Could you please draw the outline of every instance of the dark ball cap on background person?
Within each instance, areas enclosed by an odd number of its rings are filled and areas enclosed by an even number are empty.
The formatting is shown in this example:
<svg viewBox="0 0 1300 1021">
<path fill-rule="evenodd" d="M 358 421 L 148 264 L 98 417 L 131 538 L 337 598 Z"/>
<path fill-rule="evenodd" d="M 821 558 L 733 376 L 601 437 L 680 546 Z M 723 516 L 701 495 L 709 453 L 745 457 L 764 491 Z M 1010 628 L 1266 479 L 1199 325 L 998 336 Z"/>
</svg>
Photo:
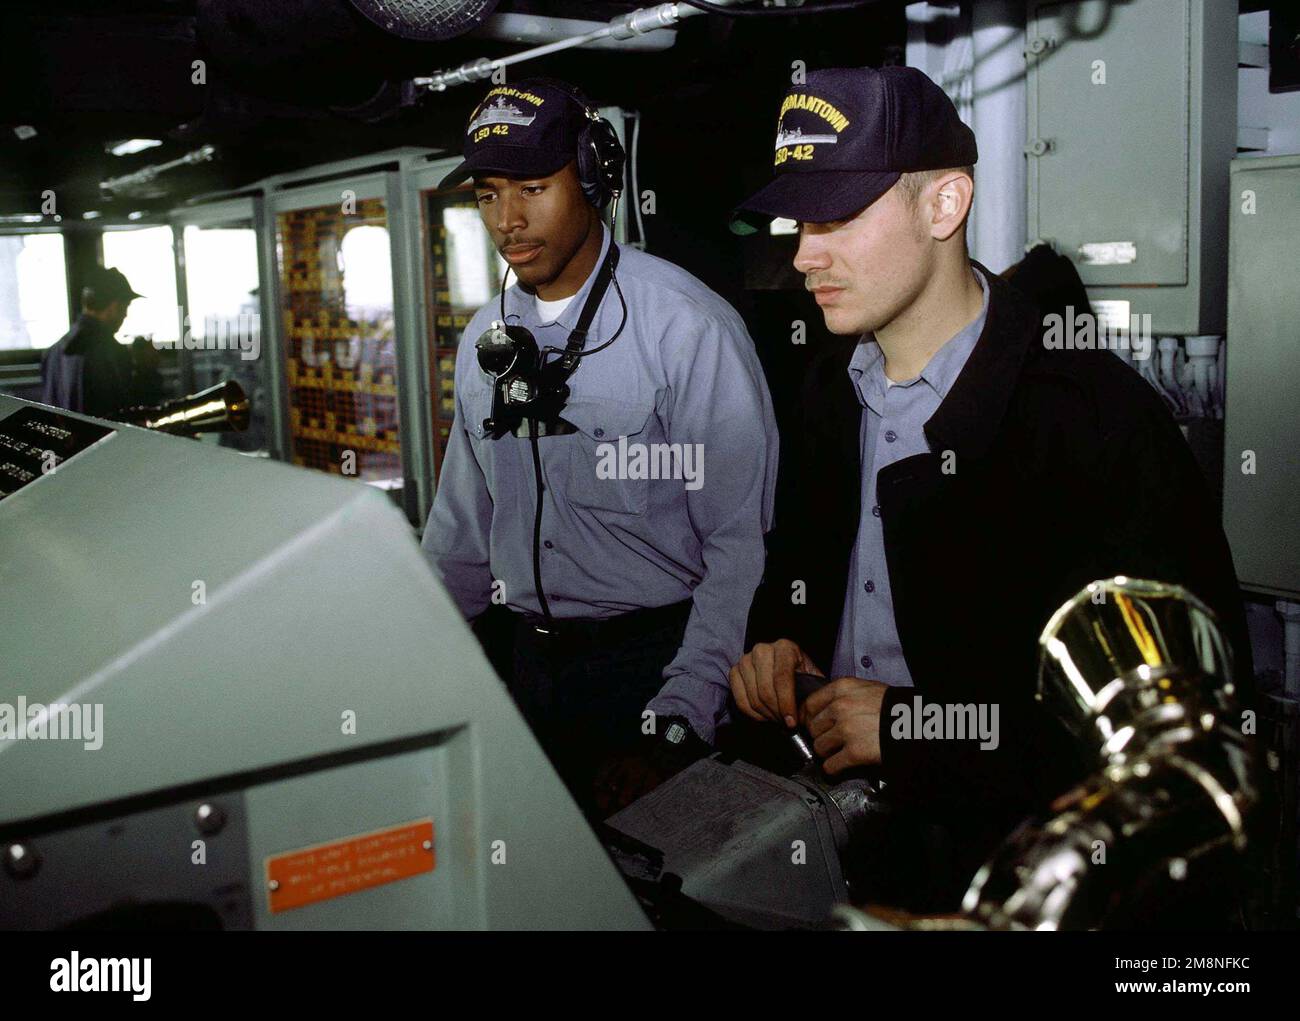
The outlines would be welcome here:
<svg viewBox="0 0 1300 1021">
<path fill-rule="evenodd" d="M 903 173 L 972 165 L 978 160 L 975 137 L 943 90 L 922 72 L 910 67 L 836 68 L 808 72 L 806 84 L 791 86 L 781 104 L 774 156 L 775 179 L 736 209 L 729 225 L 735 234 L 752 234 L 776 216 L 815 224 L 849 219 L 887 193 Z"/>
<path fill-rule="evenodd" d="M 87 271 L 83 279 L 82 301 L 96 307 L 102 307 L 112 301 L 118 300 L 128 303 L 135 298 L 144 297 L 134 291 L 124 275 L 117 268 L 106 268 L 96 265 Z"/>
<path fill-rule="evenodd" d="M 490 89 L 471 114 L 466 129 L 464 143 L 464 161 L 438 183 L 440 188 L 452 187 L 472 177 L 498 176 L 516 179 L 546 178 L 577 158 L 579 137 L 588 120 L 571 87 L 552 79 L 532 78 Z"/>
</svg>

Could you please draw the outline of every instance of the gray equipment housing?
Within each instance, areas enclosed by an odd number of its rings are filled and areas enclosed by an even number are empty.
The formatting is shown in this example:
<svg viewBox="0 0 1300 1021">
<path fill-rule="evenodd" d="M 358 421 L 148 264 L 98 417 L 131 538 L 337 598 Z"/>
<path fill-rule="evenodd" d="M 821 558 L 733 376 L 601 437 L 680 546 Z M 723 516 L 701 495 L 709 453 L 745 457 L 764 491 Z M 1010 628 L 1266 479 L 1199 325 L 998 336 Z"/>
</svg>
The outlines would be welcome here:
<svg viewBox="0 0 1300 1021">
<path fill-rule="evenodd" d="M 1294 509 L 1300 501 L 1300 457 L 1295 440 L 1300 424 L 1300 407 L 1295 397 L 1300 384 L 1300 363 L 1296 357 L 1296 324 L 1300 315 L 1300 287 L 1278 281 L 1278 269 L 1300 263 L 1300 154 L 1280 157 L 1234 159 L 1231 165 L 1232 194 L 1237 197 L 1230 225 L 1229 314 L 1223 482 L 1225 531 L 1229 539 L 1242 586 L 1291 600 L 1300 599 L 1300 543 L 1294 523 Z M 1247 196 L 1254 204 L 1249 213 L 1241 207 Z"/>
<path fill-rule="evenodd" d="M 184 923 L 267 929 L 360 928 L 648 928 L 648 922 L 546 759 L 396 510 L 382 494 L 367 485 L 129 426 L 108 423 L 113 433 L 0 502 L 0 703 L 102 705 L 102 747 L 71 740 L 0 740 L 0 927 L 48 928 L 103 920 L 106 911 L 142 924 Z M 277 911 L 268 858 L 423 820 L 433 821 L 433 870 Z M 0 395 L 0 422 L 32 404 Z"/>
<path fill-rule="evenodd" d="M 807 772 L 786 778 L 742 761 L 726 763 L 715 757 L 699 761 L 609 819 L 606 826 L 629 843 L 610 842 L 611 851 L 627 875 L 660 884 L 671 875 L 681 896 L 713 913 L 725 924 L 762 929 L 825 928 L 835 906 L 850 900 L 850 890 L 840 862 L 851 846 L 871 846 L 870 829 L 886 812 L 876 790 L 865 780 L 848 781 L 832 787 Z M 643 848 L 645 861 L 637 861 L 636 848 Z"/>
</svg>

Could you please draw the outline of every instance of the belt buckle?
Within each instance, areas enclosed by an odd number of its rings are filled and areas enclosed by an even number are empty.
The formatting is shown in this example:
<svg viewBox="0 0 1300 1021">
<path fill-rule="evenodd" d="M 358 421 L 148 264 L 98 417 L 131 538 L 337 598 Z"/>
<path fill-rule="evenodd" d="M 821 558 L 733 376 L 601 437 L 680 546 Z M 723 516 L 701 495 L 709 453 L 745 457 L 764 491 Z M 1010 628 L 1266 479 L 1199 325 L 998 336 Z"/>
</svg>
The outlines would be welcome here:
<svg viewBox="0 0 1300 1021">
<path fill-rule="evenodd" d="M 533 633 L 536 639 L 545 644 L 554 644 L 561 636 L 559 627 L 553 622 L 549 623 L 543 618 L 536 618 L 528 621 L 528 626 Z"/>
</svg>

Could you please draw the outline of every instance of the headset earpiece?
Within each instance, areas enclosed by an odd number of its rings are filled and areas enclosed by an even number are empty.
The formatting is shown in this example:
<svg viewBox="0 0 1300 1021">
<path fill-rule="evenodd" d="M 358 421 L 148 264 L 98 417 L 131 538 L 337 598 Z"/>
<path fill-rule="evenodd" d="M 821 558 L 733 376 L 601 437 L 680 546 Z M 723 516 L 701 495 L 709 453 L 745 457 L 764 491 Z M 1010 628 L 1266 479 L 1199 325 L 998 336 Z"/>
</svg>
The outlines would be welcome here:
<svg viewBox="0 0 1300 1021">
<path fill-rule="evenodd" d="M 554 80 L 548 80 L 581 108 L 586 121 L 578 139 L 576 163 L 581 187 L 586 198 L 595 208 L 602 209 L 623 190 L 623 173 L 626 160 L 626 154 L 611 123 L 602 117 L 586 97 L 573 86 Z"/>
<path fill-rule="evenodd" d="M 588 122 L 579 138 L 578 157 L 579 178 L 585 195 L 589 202 L 598 209 L 603 209 L 615 195 L 621 193 L 623 186 L 623 170 L 625 162 L 625 153 L 611 124 L 603 117 Z"/>
</svg>

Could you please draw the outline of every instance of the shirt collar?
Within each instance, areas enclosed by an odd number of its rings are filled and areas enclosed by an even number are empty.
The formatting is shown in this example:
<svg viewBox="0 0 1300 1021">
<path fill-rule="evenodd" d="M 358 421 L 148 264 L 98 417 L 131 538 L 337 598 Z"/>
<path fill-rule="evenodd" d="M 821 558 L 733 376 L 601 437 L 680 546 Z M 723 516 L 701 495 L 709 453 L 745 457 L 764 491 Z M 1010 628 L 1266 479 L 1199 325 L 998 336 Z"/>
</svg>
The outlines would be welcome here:
<svg viewBox="0 0 1300 1021">
<path fill-rule="evenodd" d="M 920 384 L 928 385 L 941 399 L 945 398 L 959 375 L 984 328 L 989 308 L 989 285 L 981 269 L 972 266 L 982 291 L 982 304 L 979 314 L 952 337 L 934 354 L 918 376 L 911 380 L 894 382 L 894 386 L 909 387 Z M 848 370 L 860 403 L 879 414 L 883 414 L 883 401 L 890 384 L 885 375 L 883 350 L 872 334 L 863 334 L 849 363 Z"/>
<path fill-rule="evenodd" d="M 612 241 L 611 232 L 601 222 L 602 242 L 596 262 L 582 286 L 558 317 L 545 323 L 541 320 L 535 295 L 522 291 L 516 283 L 506 291 L 506 312 L 509 319 L 514 322 L 516 318 L 530 327 L 548 326 L 556 324 L 569 331 L 575 328 L 583 307 Z"/>
</svg>

